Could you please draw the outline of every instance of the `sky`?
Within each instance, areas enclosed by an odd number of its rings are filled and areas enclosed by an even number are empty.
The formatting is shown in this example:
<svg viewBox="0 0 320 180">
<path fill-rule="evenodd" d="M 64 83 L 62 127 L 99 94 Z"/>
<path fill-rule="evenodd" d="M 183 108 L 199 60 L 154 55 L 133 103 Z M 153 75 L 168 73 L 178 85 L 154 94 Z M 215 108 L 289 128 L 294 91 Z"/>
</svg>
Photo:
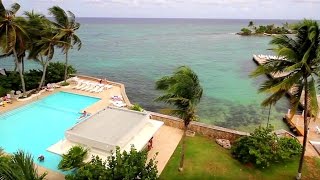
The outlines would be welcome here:
<svg viewBox="0 0 320 180">
<path fill-rule="evenodd" d="M 141 18 L 203 18 L 226 19 L 300 19 L 305 18 L 320 19 L 320 0 L 2 0 L 6 7 L 7 6 L 14 2 L 18 2 L 21 6 L 23 11 L 35 10 L 36 12 L 40 12 L 47 15 L 47 9 L 55 4 L 63 8 L 63 9 L 72 11 L 77 17 L 118 17 Z"/>
</svg>

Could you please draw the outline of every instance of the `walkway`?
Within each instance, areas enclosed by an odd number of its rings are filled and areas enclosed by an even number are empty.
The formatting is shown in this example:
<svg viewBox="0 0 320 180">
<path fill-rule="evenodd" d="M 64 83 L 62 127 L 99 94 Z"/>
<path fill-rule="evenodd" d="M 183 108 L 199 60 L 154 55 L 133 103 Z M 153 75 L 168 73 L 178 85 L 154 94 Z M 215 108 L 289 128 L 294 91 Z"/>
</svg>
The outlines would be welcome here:
<svg viewBox="0 0 320 180">
<path fill-rule="evenodd" d="M 157 168 L 158 166 L 158 174 L 160 175 L 166 165 L 174 152 L 180 141 L 182 137 L 183 133 L 183 131 L 179 129 L 163 125 L 157 132 L 154 136 L 153 141 L 153 148 L 149 151 L 148 158 L 149 159 L 155 156 L 155 155 L 158 151 L 158 155 L 156 157 L 156 161 L 158 161 Z"/>
</svg>

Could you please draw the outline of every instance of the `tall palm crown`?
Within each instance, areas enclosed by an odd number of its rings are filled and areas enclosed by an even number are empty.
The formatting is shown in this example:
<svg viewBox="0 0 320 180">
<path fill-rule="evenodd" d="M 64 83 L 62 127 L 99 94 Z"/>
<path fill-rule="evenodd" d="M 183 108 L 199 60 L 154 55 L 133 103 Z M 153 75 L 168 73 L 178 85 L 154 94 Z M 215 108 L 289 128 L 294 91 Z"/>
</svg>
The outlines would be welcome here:
<svg viewBox="0 0 320 180">
<path fill-rule="evenodd" d="M 66 55 L 65 72 L 65 76 L 64 80 L 66 81 L 67 76 L 68 60 L 68 53 L 70 49 L 71 48 L 75 45 L 77 45 L 77 49 L 80 50 L 82 43 L 80 39 L 74 32 L 80 28 L 80 23 L 76 22 L 75 17 L 75 16 L 71 11 L 67 11 L 67 13 L 61 8 L 58 6 L 54 6 L 51 8 L 49 8 L 49 14 L 53 15 L 54 21 L 53 23 L 59 31 L 61 38 L 60 40 L 66 42 L 66 44 L 62 46 L 63 49 Z"/>
<path fill-rule="evenodd" d="M 197 104 L 199 103 L 202 96 L 203 90 L 201 86 L 197 75 L 189 67 L 183 66 L 178 68 L 176 72 L 171 76 L 166 76 L 162 78 L 156 82 L 156 89 L 161 90 L 165 92 L 165 94 L 157 98 L 156 101 L 161 101 L 173 105 L 176 109 L 164 109 L 171 114 L 175 115 L 179 117 L 184 120 L 187 126 L 192 120 L 196 120 L 196 116 L 195 112 Z"/>
<path fill-rule="evenodd" d="M 15 59 L 15 64 L 19 71 L 24 97 L 26 92 L 23 74 L 23 67 L 20 67 L 22 62 L 25 55 L 25 52 L 27 49 L 28 42 L 29 38 L 26 32 L 23 27 L 26 23 L 23 17 L 16 17 L 16 14 L 20 8 L 20 5 L 17 3 L 12 4 L 10 9 L 5 9 L 3 5 L 2 0 L 0 0 L 0 47 L 5 55 L 9 56 L 10 55 L 14 55 Z"/>
<path fill-rule="evenodd" d="M 294 95 L 291 101 L 292 107 L 292 114 L 294 114 L 299 104 L 300 99 L 303 95 L 304 84 L 304 80 L 307 80 L 308 100 L 308 104 L 313 115 L 316 115 L 318 111 L 318 106 L 316 98 L 316 93 L 315 76 L 318 76 L 318 72 L 320 64 L 320 60 L 318 56 L 319 50 L 319 28 L 317 22 L 308 20 L 305 20 L 297 25 L 297 37 L 291 38 L 286 35 L 275 36 L 270 43 L 271 44 L 276 46 L 275 51 L 280 57 L 285 57 L 282 59 L 270 59 L 263 65 L 258 67 L 251 75 L 254 77 L 272 73 L 274 74 L 281 73 L 285 75 L 283 76 L 268 80 L 264 82 L 259 90 L 261 92 L 271 93 L 272 95 L 263 101 L 262 105 L 266 106 L 270 104 L 274 104 L 291 89 L 293 95 Z"/>
<path fill-rule="evenodd" d="M 165 76 L 156 82 L 156 89 L 164 91 L 164 95 L 157 98 L 156 101 L 161 101 L 173 106 L 173 108 L 165 109 L 168 113 L 177 116 L 182 119 L 183 119 L 184 123 L 184 131 L 182 139 L 181 157 L 180 162 L 179 171 L 183 170 L 184 163 L 185 147 L 185 142 L 186 132 L 191 121 L 193 121 L 197 119 L 196 111 L 196 107 L 200 101 L 203 93 L 203 90 L 200 84 L 198 77 L 195 72 L 193 72 L 189 67 L 183 66 L 177 69 L 175 73 L 171 76 Z"/>
<path fill-rule="evenodd" d="M 268 98 L 263 101 L 262 105 L 274 104 L 289 91 L 293 94 L 291 101 L 292 108 L 291 111 L 291 118 L 294 115 L 302 98 L 304 99 L 304 103 L 303 103 L 305 111 L 304 116 L 304 127 L 303 148 L 299 164 L 297 179 L 301 178 L 302 167 L 307 143 L 308 130 L 308 126 L 310 119 L 308 116 L 317 117 L 318 113 L 318 105 L 316 91 L 316 77 L 319 76 L 320 64 L 319 33 L 319 27 L 317 21 L 305 20 L 300 23 L 296 26 L 297 33 L 295 37 L 291 38 L 285 35 L 277 36 L 272 39 L 271 44 L 276 46 L 275 51 L 278 55 L 284 57 L 283 59 L 273 59 L 266 61 L 266 63 L 256 69 L 252 74 L 253 77 L 273 73 L 273 74 L 282 73 L 283 76 L 268 80 L 263 83 L 260 89 L 260 92 L 265 92 L 271 94 Z"/>
</svg>

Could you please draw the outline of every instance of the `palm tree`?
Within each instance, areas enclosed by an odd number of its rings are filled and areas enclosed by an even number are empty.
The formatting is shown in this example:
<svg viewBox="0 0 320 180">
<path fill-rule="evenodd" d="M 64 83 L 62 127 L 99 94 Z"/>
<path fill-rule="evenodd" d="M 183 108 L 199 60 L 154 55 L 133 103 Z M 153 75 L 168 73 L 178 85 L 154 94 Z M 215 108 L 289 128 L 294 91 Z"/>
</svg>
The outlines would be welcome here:
<svg viewBox="0 0 320 180">
<path fill-rule="evenodd" d="M 4 179 L 25 180 L 40 180 L 45 179 L 46 174 L 48 173 L 44 173 L 40 175 L 39 176 L 37 170 L 35 167 L 32 156 L 29 154 L 22 152 L 24 151 L 19 151 L 15 153 L 12 155 L 6 155 L 4 154 L 2 149 L 0 147 L 0 177 L 3 177 Z"/>
<path fill-rule="evenodd" d="M 26 48 L 26 42 L 28 38 L 28 36 L 23 27 L 23 24 L 25 24 L 25 22 L 24 18 L 15 16 L 19 9 L 20 9 L 20 5 L 17 3 L 12 4 L 10 9 L 5 9 L 3 5 L 2 0 L 0 0 L 0 40 L 1 44 L 0 45 L 2 49 L 6 55 L 11 55 L 12 53 L 15 59 L 14 61 L 17 68 L 18 67 L 19 74 L 20 76 L 23 93 L 24 97 L 26 92 L 25 84 L 22 67 L 23 57 L 24 59 Z"/>
<path fill-rule="evenodd" d="M 38 173 L 34 163 L 33 159 L 31 155 L 20 150 L 18 151 L 12 155 L 11 162 L 11 163 L 15 165 L 15 171 L 19 172 L 19 173 L 23 178 L 20 179 L 31 180 L 43 180 L 47 174 L 48 173 L 44 173 L 40 175 L 38 175 Z"/>
<path fill-rule="evenodd" d="M 155 99 L 155 101 L 161 101 L 173 106 L 173 108 L 165 109 L 163 111 L 169 114 L 174 115 L 180 118 L 184 121 L 184 133 L 182 139 L 182 147 L 180 165 L 179 170 L 181 171 L 183 170 L 185 151 L 185 142 L 186 132 L 191 121 L 197 120 L 196 108 L 201 99 L 203 92 L 200 82 L 196 73 L 192 71 L 189 67 L 185 66 L 180 66 L 175 72 L 172 76 L 165 76 L 156 82 L 156 89 L 164 91 L 165 94 Z"/>
<path fill-rule="evenodd" d="M 297 110 L 301 98 L 304 98 L 304 108 L 306 113 L 304 113 L 304 129 L 303 148 L 299 164 L 297 179 L 301 179 L 301 174 L 303 163 L 307 140 L 308 125 L 311 117 L 317 117 L 318 111 L 318 106 L 316 92 L 316 86 L 315 77 L 319 76 L 318 71 L 319 73 L 320 57 L 318 56 L 319 50 L 319 27 L 316 21 L 308 20 L 304 20 L 297 25 L 297 33 L 293 39 L 285 35 L 275 36 L 270 43 L 276 46 L 275 52 L 280 56 L 286 57 L 282 60 L 274 59 L 269 60 L 264 64 L 256 69 L 251 75 L 255 77 L 265 74 L 274 73 L 286 73 L 282 76 L 267 80 L 262 85 L 258 91 L 272 94 L 262 102 L 263 107 L 272 104 L 274 104 L 288 92 L 290 89 L 293 95 L 291 99 L 291 118 Z M 310 118 L 307 118 L 309 114 Z"/>
<path fill-rule="evenodd" d="M 62 37 L 61 41 L 65 41 L 67 43 L 61 48 L 63 48 L 65 55 L 65 71 L 64 80 L 66 83 L 68 68 L 68 56 L 69 50 L 74 46 L 72 45 L 77 45 L 78 50 L 80 50 L 82 45 L 82 43 L 80 39 L 74 32 L 80 28 L 80 23 L 76 22 L 75 17 L 75 16 L 71 11 L 67 11 L 67 13 L 61 8 L 58 6 L 54 6 L 51 8 L 49 8 L 49 15 L 53 15 L 54 21 L 55 19 L 54 24 L 56 27 L 60 32 L 58 33 L 64 34 L 60 37 Z"/>
<path fill-rule="evenodd" d="M 43 15 L 35 13 L 33 11 L 31 12 L 25 12 L 25 14 L 28 18 L 28 31 L 32 40 L 32 47 L 29 54 L 29 59 L 33 59 L 41 63 L 43 67 L 43 72 L 41 80 L 39 84 L 38 90 L 40 90 L 43 85 L 45 81 L 45 79 L 47 67 L 49 63 L 52 59 L 54 54 L 55 47 L 58 46 L 62 46 L 66 44 L 65 42 L 59 40 L 63 37 L 61 37 L 62 34 L 56 32 L 52 27 L 52 25 L 50 21 Z M 46 56 L 46 60 L 44 60 L 43 56 Z"/>
</svg>

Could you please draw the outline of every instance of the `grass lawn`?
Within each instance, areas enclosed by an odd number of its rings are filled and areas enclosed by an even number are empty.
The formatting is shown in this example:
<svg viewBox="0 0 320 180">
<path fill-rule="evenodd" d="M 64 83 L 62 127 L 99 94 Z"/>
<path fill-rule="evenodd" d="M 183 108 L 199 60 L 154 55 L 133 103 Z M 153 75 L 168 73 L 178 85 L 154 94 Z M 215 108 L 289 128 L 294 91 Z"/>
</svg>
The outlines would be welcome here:
<svg viewBox="0 0 320 180">
<path fill-rule="evenodd" d="M 256 168 L 244 165 L 232 158 L 229 150 L 226 150 L 215 143 L 214 141 L 204 137 L 198 136 L 193 137 L 187 137 L 186 145 L 185 164 L 183 172 L 178 172 L 181 146 L 178 146 L 162 173 L 160 177 L 161 180 L 174 179 L 199 179 L 203 180 L 208 179 L 248 179 L 252 180 L 259 179 L 267 179 L 278 180 L 294 179 L 298 168 L 298 158 L 286 163 L 274 165 L 270 168 L 261 170 Z M 306 158 L 305 160 L 303 172 L 303 179 L 313 180 L 314 179 L 320 179 L 320 159 L 310 158 Z"/>
</svg>

